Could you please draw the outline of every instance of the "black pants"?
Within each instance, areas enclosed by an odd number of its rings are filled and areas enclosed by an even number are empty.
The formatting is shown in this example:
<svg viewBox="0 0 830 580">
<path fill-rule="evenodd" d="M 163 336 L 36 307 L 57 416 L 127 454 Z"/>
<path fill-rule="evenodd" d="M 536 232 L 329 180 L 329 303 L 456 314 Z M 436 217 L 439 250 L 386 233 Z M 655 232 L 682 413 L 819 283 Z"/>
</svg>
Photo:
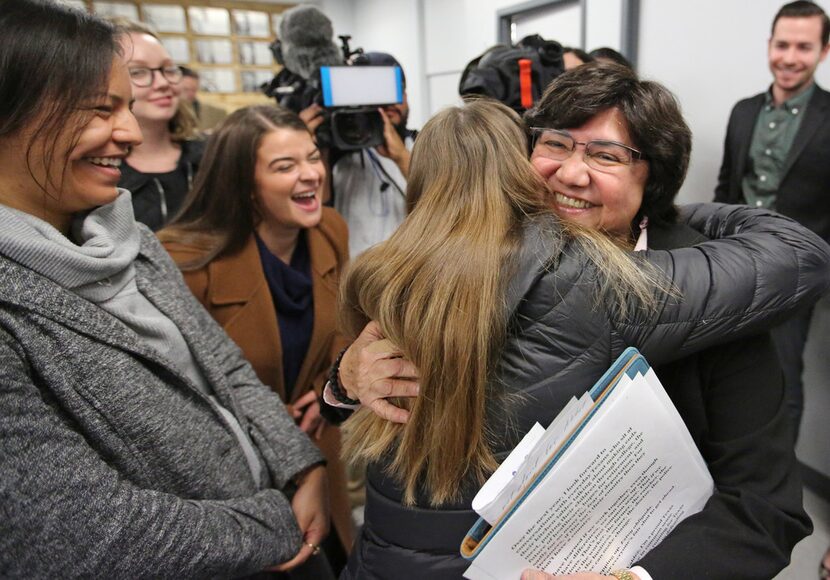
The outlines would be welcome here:
<svg viewBox="0 0 830 580">
<path fill-rule="evenodd" d="M 804 393 L 802 377 L 804 367 L 803 354 L 808 335 L 814 306 L 801 310 L 788 320 L 771 331 L 772 337 L 779 357 L 783 372 L 787 406 L 793 428 L 794 441 L 797 441 L 804 407 Z"/>
</svg>

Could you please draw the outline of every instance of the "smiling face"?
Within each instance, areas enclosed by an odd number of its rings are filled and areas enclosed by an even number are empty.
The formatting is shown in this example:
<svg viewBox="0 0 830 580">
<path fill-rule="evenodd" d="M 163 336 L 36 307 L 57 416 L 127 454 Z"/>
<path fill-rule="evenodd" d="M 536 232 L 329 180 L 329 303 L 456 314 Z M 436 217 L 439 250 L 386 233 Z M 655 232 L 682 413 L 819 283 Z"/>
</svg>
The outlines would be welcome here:
<svg viewBox="0 0 830 580">
<path fill-rule="evenodd" d="M 325 178 L 325 169 L 318 149 L 307 131 L 279 127 L 265 134 L 258 149 L 255 168 L 255 203 L 263 219 L 262 227 L 296 230 L 313 227 L 319 223 L 322 212 L 322 189 Z"/>
<path fill-rule="evenodd" d="M 118 59 L 113 63 L 107 94 L 97 97 L 83 107 L 91 109 L 94 114 L 82 131 L 76 145 L 71 149 L 61 200 L 73 212 L 88 209 L 111 202 L 117 196 L 116 187 L 121 175 L 119 167 L 131 148 L 141 143 L 141 134 L 136 119 L 130 110 L 131 90 L 128 70 L 122 60 Z M 60 140 L 67 141 L 69 135 L 64 135 Z"/>
<path fill-rule="evenodd" d="M 648 177 L 648 163 L 642 160 L 601 171 L 588 166 L 584 161 L 584 146 L 577 146 L 573 154 L 563 161 L 552 160 L 542 155 L 538 146 L 531 155 L 532 164 L 545 180 L 552 195 L 553 209 L 562 218 L 631 241 L 631 223 L 642 205 L 644 188 Z M 613 108 L 601 112 L 579 127 L 566 129 L 576 141 L 584 143 L 596 140 L 614 141 L 636 148 L 629 136 L 626 122 L 618 110 Z"/>
<path fill-rule="evenodd" d="M 168 122 L 175 116 L 178 107 L 180 86 L 169 82 L 159 71 L 155 70 L 153 74 L 152 84 L 148 87 L 132 86 L 135 103 L 133 110 L 136 117 L 142 125 L 149 123 Z M 158 40 L 149 34 L 141 33 L 130 33 L 123 43 L 125 53 L 129 58 L 129 67 L 147 67 L 153 69 L 173 66 L 174 64 L 168 52 Z"/>
<path fill-rule="evenodd" d="M 811 84 L 818 64 L 824 60 L 830 46 L 823 46 L 821 41 L 822 25 L 822 18 L 818 15 L 806 17 L 782 17 L 777 21 L 768 45 L 769 67 L 773 75 L 773 95 L 777 104 L 797 95 Z"/>
<path fill-rule="evenodd" d="M 131 147 L 141 143 L 141 134 L 136 120 L 130 111 L 131 89 L 127 67 L 121 58 L 116 58 L 112 66 L 108 83 L 101 92 L 80 103 L 77 110 L 53 140 L 48 134 L 38 138 L 28 146 L 32 129 L 22 131 L 4 150 L 14 152 L 15 157 L 10 165 L 16 168 L 15 180 L 21 193 L 12 198 L 6 198 L 2 202 L 45 220 L 63 232 L 67 231 L 73 214 L 113 202 L 117 195 L 117 185 L 121 175 L 119 167 Z M 51 160 L 41 153 L 52 150 Z"/>
</svg>

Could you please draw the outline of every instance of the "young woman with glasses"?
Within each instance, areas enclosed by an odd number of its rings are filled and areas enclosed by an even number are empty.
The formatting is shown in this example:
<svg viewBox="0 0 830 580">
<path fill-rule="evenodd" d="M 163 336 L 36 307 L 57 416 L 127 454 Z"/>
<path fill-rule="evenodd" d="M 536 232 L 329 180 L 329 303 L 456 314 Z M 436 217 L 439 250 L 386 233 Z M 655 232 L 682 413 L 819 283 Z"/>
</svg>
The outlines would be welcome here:
<svg viewBox="0 0 830 580">
<path fill-rule="evenodd" d="M 149 28 L 135 22 L 119 21 L 128 32 L 122 42 L 127 56 L 134 101 L 133 112 L 138 120 L 143 136 L 143 143 L 133 148 L 122 169 L 122 176 L 119 186 L 131 191 L 136 219 L 154 230 L 159 229 L 175 215 L 192 185 L 205 145 L 197 136 L 197 123 L 193 110 L 179 98 L 182 70 L 175 64 L 159 39 Z"/>
</svg>

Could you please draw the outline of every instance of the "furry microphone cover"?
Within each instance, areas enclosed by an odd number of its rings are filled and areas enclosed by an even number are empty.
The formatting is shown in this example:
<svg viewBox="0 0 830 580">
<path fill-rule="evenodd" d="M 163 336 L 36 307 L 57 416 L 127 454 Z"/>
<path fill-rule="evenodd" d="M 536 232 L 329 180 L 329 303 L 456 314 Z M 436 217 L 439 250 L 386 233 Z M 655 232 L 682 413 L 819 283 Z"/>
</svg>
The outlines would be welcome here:
<svg viewBox="0 0 830 580">
<path fill-rule="evenodd" d="M 335 66 L 344 64 L 340 51 L 333 41 L 333 28 L 330 19 L 314 6 L 297 6 L 284 12 L 279 28 L 279 34 L 282 47 L 282 55 L 285 67 L 292 72 L 306 79 L 310 78 L 322 66 Z"/>
</svg>

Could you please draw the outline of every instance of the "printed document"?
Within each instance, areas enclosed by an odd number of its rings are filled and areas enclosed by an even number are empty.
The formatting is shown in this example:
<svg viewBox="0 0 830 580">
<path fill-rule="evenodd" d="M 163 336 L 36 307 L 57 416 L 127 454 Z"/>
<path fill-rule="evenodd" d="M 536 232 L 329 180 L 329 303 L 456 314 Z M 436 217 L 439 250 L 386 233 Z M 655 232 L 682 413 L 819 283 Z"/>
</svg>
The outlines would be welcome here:
<svg viewBox="0 0 830 580">
<path fill-rule="evenodd" d="M 607 574 L 612 570 L 630 566 L 660 542 L 681 520 L 701 510 L 713 491 L 713 481 L 684 423 L 650 367 L 645 374 L 623 375 L 610 391 L 595 402 L 587 395 L 567 406 L 546 431 L 534 429 L 503 464 L 504 470 L 494 473 L 472 505 L 493 528 L 484 537 L 466 540 L 461 553 L 473 545 L 471 565 L 464 576 L 471 580 L 518 580 L 523 569 L 534 568 L 557 574 L 585 571 Z"/>
</svg>

